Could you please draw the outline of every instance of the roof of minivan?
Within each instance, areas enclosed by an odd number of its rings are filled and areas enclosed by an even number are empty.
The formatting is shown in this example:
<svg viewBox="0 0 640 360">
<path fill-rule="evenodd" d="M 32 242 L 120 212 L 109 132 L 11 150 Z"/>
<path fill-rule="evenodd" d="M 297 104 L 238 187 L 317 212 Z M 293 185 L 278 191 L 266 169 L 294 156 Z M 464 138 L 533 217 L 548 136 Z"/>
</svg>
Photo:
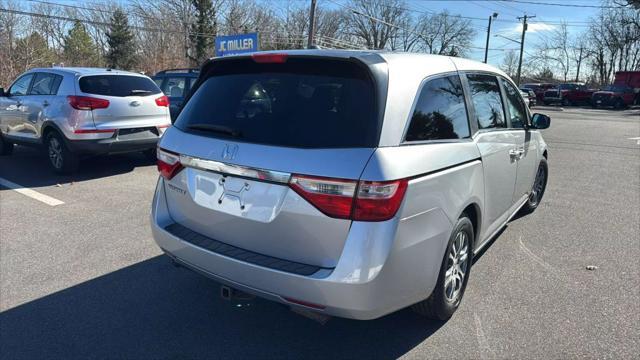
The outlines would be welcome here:
<svg viewBox="0 0 640 360">
<path fill-rule="evenodd" d="M 28 71 L 31 72 L 35 72 L 40 71 L 69 73 L 77 75 L 89 75 L 112 74 L 131 75 L 144 76 L 143 74 L 132 72 L 120 70 L 103 68 L 79 67 L 50 67 L 48 68 L 33 68 Z"/>
<path fill-rule="evenodd" d="M 416 74 L 424 77 L 435 74 L 457 70 L 464 71 L 484 71 L 496 73 L 509 78 L 503 71 L 490 65 L 480 62 L 462 58 L 438 55 L 420 53 L 396 52 L 381 50 L 347 50 L 325 49 L 307 49 L 303 50 L 279 50 L 258 52 L 252 54 L 287 54 L 293 56 L 310 56 L 344 58 L 355 58 L 370 64 L 371 60 L 377 57 L 388 64 L 390 73 L 394 71 L 410 71 Z M 249 55 L 234 55 L 238 57 L 246 57 Z M 430 66 L 423 66 L 426 64 Z"/>
</svg>

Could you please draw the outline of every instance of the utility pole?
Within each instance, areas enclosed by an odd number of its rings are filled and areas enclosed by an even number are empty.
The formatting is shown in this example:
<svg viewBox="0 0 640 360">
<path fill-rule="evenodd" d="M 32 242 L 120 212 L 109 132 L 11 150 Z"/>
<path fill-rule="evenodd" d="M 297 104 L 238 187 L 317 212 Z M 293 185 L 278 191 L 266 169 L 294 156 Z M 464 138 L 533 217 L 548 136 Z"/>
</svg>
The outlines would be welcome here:
<svg viewBox="0 0 640 360">
<path fill-rule="evenodd" d="M 308 41 L 307 48 L 311 48 L 314 44 L 315 22 L 315 20 L 316 0 L 311 0 L 310 13 L 309 26 Z"/>
<path fill-rule="evenodd" d="M 523 17 L 519 17 L 517 18 L 518 20 L 522 19 L 523 21 L 523 26 L 520 44 L 520 51 L 518 67 L 517 74 L 516 84 L 519 86 L 520 85 L 521 73 L 521 69 L 523 57 L 523 53 L 525 37 L 525 34 L 527 30 L 527 19 L 533 18 L 537 17 L 535 15 L 533 16 L 529 16 L 525 14 Z"/>
<path fill-rule="evenodd" d="M 487 63 L 488 54 L 489 44 L 490 35 L 492 20 L 498 16 L 498 13 L 494 12 L 489 18 L 487 33 L 486 41 L 485 54 L 484 59 L 484 63 Z"/>
</svg>

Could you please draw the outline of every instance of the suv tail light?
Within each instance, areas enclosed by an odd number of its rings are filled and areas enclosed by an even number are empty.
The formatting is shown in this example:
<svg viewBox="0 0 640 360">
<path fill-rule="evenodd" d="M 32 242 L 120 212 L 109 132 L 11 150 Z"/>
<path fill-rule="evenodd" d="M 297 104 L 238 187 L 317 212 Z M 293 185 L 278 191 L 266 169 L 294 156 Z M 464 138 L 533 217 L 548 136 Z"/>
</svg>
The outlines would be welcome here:
<svg viewBox="0 0 640 360">
<path fill-rule="evenodd" d="M 397 212 L 404 197 L 408 183 L 406 179 L 384 182 L 360 181 L 314 177 L 299 175 L 294 175 L 290 181 L 291 188 L 326 215 L 336 218 L 349 219 L 357 221 L 384 221 L 392 218 Z"/>
<path fill-rule="evenodd" d="M 165 95 L 162 96 L 155 99 L 155 101 L 156 105 L 160 107 L 167 107 L 170 105 L 169 98 Z"/>
<path fill-rule="evenodd" d="M 71 106 L 75 109 L 80 110 L 90 110 L 107 108 L 110 103 L 108 100 L 104 99 L 82 96 L 67 96 L 68 101 Z"/>
<path fill-rule="evenodd" d="M 183 169 L 183 165 L 180 162 L 180 158 L 178 154 L 164 150 L 160 148 L 157 148 L 157 167 L 159 172 L 161 176 L 168 180 L 172 178 Z"/>
</svg>

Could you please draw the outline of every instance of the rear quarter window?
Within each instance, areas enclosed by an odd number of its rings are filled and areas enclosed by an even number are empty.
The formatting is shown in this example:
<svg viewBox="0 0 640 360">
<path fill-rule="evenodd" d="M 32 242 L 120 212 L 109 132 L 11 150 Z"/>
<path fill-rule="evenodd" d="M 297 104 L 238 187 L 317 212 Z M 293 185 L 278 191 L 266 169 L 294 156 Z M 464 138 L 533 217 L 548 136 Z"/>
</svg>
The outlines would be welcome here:
<svg viewBox="0 0 640 360">
<path fill-rule="evenodd" d="M 430 80 L 422 88 L 406 134 L 405 141 L 441 140 L 466 138 L 470 136 L 470 132 L 462 84 L 458 75 L 453 75 Z"/>
<path fill-rule="evenodd" d="M 206 79 L 196 90 L 180 114 L 174 125 L 181 130 L 207 136 L 229 138 L 239 141 L 287 147 L 314 148 L 376 147 L 378 141 L 380 125 L 376 112 L 375 85 L 366 68 L 352 62 L 326 59 L 291 58 L 281 64 L 254 63 L 251 59 L 227 60 L 213 68 Z"/>
<path fill-rule="evenodd" d="M 140 76 L 122 75 L 92 75 L 80 77 L 79 82 L 80 89 L 83 93 L 108 96 L 124 97 L 129 96 L 143 96 L 161 93 L 160 89 L 155 82 L 148 78 Z"/>
</svg>

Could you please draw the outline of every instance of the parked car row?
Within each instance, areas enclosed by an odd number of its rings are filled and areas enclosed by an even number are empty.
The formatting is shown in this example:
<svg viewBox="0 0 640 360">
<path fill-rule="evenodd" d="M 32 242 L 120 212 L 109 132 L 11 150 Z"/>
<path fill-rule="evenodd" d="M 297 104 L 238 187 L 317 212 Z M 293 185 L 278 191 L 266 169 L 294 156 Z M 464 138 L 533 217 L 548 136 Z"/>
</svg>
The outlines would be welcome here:
<svg viewBox="0 0 640 360">
<path fill-rule="evenodd" d="M 557 85 L 546 83 L 531 83 L 522 85 L 522 89 L 533 90 L 539 103 L 541 102 L 546 105 L 559 104 L 564 106 L 581 105 L 590 105 L 595 108 L 602 107 L 612 107 L 618 109 L 633 105 L 640 105 L 640 71 L 621 71 L 616 73 L 613 85 L 608 86 L 602 90 L 590 89 L 581 83 L 565 83 Z"/>
</svg>

